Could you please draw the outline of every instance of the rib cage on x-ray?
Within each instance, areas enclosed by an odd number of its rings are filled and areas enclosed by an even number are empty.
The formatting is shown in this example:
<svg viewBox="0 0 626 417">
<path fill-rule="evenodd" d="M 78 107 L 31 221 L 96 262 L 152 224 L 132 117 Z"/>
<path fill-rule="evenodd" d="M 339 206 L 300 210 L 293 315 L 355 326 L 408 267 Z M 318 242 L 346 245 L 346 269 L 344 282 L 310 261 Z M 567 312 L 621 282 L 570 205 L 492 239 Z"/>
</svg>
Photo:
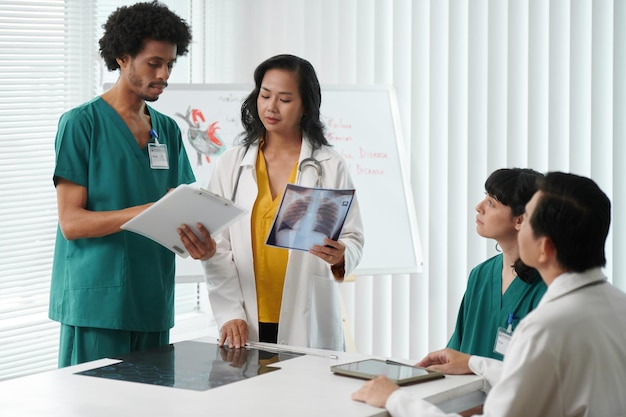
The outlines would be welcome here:
<svg viewBox="0 0 626 417">
<path fill-rule="evenodd" d="M 292 202 L 287 208 L 279 225 L 278 230 L 289 229 L 312 230 L 324 234 L 325 236 L 332 237 L 339 215 L 339 208 L 336 202 L 332 199 L 328 198 L 324 198 L 320 201 L 316 201 L 310 196 L 305 196 Z"/>
<path fill-rule="evenodd" d="M 267 245 L 284 248 L 308 251 L 315 245 L 325 245 L 324 239 L 338 240 L 350 208 L 355 191 L 351 189 L 324 189 L 304 187 L 294 184 L 287 184 L 285 189 L 271 229 L 266 241 Z"/>
</svg>

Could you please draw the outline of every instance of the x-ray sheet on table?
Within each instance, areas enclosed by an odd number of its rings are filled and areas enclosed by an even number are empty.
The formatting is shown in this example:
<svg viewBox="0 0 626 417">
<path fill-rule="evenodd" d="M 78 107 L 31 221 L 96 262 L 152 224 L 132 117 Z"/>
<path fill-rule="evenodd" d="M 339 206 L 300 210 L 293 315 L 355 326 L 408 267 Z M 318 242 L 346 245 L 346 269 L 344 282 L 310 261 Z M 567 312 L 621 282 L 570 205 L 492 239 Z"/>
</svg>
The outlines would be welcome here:
<svg viewBox="0 0 626 417">
<path fill-rule="evenodd" d="M 304 355 L 298 352 L 265 350 L 261 347 L 257 348 L 252 347 L 232 349 L 220 347 L 216 344 L 191 341 L 183 341 L 149 350 L 134 352 L 116 357 L 120 362 L 76 373 L 82 375 L 131 382 L 165 386 L 189 390 L 203 391 L 280 370 L 279 362 Z"/>
<path fill-rule="evenodd" d="M 330 189 L 312 188 L 288 183 L 285 189 L 271 229 L 265 244 L 272 246 L 307 251 L 315 244 L 324 246 L 324 238 L 329 238 L 333 240 L 338 240 L 354 197 L 355 189 Z"/>
</svg>

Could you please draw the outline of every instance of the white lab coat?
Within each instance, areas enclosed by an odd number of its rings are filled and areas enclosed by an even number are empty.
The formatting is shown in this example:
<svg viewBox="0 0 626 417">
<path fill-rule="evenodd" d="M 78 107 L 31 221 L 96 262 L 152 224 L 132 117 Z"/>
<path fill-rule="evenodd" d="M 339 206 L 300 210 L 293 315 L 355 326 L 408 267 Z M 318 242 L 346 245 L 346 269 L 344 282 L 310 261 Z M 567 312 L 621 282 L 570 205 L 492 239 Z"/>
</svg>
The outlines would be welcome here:
<svg viewBox="0 0 626 417">
<path fill-rule="evenodd" d="M 562 416 L 572 417 L 615 416 L 626 416 L 626 294 L 608 283 L 599 268 L 580 273 L 566 273 L 557 278 L 548 288 L 538 307 L 521 321 L 513 336 L 503 362 L 472 356 L 470 360 L 470 369 L 486 378 L 486 390 L 491 387 L 484 405 L 484 415 L 504 417 L 521 416 L 528 417 L 539 416 L 543 417 Z M 405 392 L 398 390 L 389 397 L 386 405 L 392 416 L 447 416 L 437 408 L 421 400 L 412 398 Z"/>
<path fill-rule="evenodd" d="M 231 199 L 240 167 L 241 174 L 235 199 L 235 203 L 249 210 L 246 216 L 215 238 L 218 248 L 216 255 L 203 263 L 210 302 L 218 327 L 233 319 L 242 319 L 248 322 L 251 341 L 259 341 L 257 298 L 252 254 L 251 231 L 251 212 L 258 193 L 255 166 L 259 144 L 254 144 L 246 151 L 245 147 L 236 147 L 226 152 L 219 158 L 209 184 L 210 191 Z M 290 250 L 283 290 L 282 302 L 279 320 L 278 344 L 337 350 L 344 350 L 344 341 L 338 283 L 333 276 L 328 263 L 304 251 Z M 347 275 L 353 271 L 360 261 L 364 242 L 363 229 L 357 197 L 357 190 L 339 240 L 345 245 L 345 270 Z M 339 189 L 354 188 L 346 161 L 330 147 L 321 147 L 313 155 L 323 168 L 321 187 Z M 299 180 L 299 185 L 314 186 L 318 178 L 315 168 L 309 166 L 304 169 Z M 301 148 L 300 161 L 311 156 L 311 145 L 305 137 Z"/>
</svg>

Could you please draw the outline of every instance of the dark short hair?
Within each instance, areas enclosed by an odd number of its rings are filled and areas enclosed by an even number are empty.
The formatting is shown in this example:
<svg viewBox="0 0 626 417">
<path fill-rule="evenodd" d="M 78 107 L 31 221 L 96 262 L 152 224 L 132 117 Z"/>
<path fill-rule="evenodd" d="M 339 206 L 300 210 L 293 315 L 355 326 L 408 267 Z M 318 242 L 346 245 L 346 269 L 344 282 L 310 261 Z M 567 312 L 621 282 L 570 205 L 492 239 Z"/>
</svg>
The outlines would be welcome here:
<svg viewBox="0 0 626 417">
<path fill-rule="evenodd" d="M 127 54 L 135 58 L 143 48 L 145 39 L 169 42 L 177 46 L 177 57 L 187 54 L 189 45 L 191 41 L 191 31 L 186 22 L 158 1 L 153 1 L 119 7 L 109 17 L 103 26 L 104 34 L 99 41 L 100 53 L 107 67 L 111 71 L 118 69 L 117 58 Z"/>
<path fill-rule="evenodd" d="M 513 216 L 517 216 L 522 215 L 525 211 L 525 205 L 532 197 L 537 189 L 536 180 L 544 175 L 532 169 L 524 168 L 503 168 L 495 171 L 489 176 L 485 182 L 485 192 L 496 199 L 503 204 L 511 208 Z"/>
<path fill-rule="evenodd" d="M 601 267 L 606 264 L 605 249 L 605 243 L 609 231 L 611 214 L 611 201 L 592 179 L 573 174 L 560 172 L 549 172 L 544 179 L 538 182 L 538 189 L 541 194 L 530 220 L 535 237 L 547 237 L 552 241 L 556 249 L 558 262 L 568 271 L 581 272 L 594 267 Z"/>
<path fill-rule="evenodd" d="M 307 135 L 315 150 L 323 145 L 329 145 L 324 133 L 324 126 L 320 119 L 321 95 L 321 88 L 314 68 L 310 62 L 294 55 L 283 54 L 271 57 L 258 65 L 254 72 L 254 80 L 255 86 L 253 90 L 244 101 L 241 108 L 241 121 L 245 131 L 240 136 L 241 141 L 245 146 L 253 143 L 265 134 L 265 129 L 258 114 L 257 100 L 265 73 L 272 69 L 280 69 L 292 72 L 297 76 L 299 93 L 301 97 L 303 108 L 303 114 L 300 124 L 300 130 Z"/>
<path fill-rule="evenodd" d="M 486 193 L 495 198 L 501 203 L 509 207 L 513 216 L 519 216 L 524 213 L 526 204 L 532 197 L 537 189 L 536 182 L 538 178 L 542 178 L 543 174 L 531 169 L 525 168 L 503 168 L 495 171 L 489 176 L 485 182 L 485 189 Z M 538 272 L 533 268 L 525 264 L 519 258 L 514 262 L 513 266 L 518 276 L 526 283 L 531 283 L 540 279 Z"/>
</svg>

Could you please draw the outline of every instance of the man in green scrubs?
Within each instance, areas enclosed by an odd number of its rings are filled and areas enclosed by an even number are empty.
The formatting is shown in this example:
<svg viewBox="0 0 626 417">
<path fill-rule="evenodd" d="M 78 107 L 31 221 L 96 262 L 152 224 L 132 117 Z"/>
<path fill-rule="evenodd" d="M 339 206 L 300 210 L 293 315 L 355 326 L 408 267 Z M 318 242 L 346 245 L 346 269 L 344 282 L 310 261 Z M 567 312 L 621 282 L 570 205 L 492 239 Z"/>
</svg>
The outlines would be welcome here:
<svg viewBox="0 0 626 417">
<path fill-rule="evenodd" d="M 165 88 L 176 58 L 187 53 L 191 37 L 190 29 L 184 20 L 159 3 L 138 3 L 132 6 L 121 7 L 111 14 L 104 26 L 105 32 L 99 42 L 101 55 L 110 71 L 119 69 L 119 79 L 112 88 L 96 98 L 65 113 L 60 119 L 55 143 L 56 164 L 53 178 L 57 193 L 59 225 L 56 240 L 50 295 L 49 317 L 61 323 L 59 367 L 169 344 L 169 330 L 174 324 L 174 296 L 175 254 L 157 243 L 134 233 L 120 230 L 120 226 L 138 214 L 179 184 L 195 181 L 183 144 L 180 130 L 174 120 L 150 108 L 145 101 L 156 101 Z"/>
</svg>

